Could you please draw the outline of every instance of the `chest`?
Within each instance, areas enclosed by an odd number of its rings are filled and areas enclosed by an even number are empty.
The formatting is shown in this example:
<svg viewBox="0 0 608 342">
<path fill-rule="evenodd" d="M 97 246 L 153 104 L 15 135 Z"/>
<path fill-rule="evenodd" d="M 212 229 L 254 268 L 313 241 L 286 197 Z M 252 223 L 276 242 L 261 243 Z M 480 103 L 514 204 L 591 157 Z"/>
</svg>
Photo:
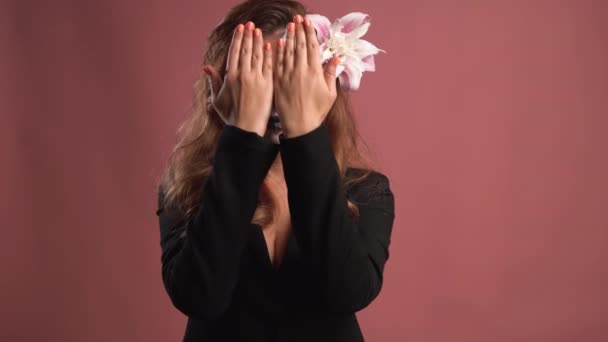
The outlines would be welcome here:
<svg viewBox="0 0 608 342">
<path fill-rule="evenodd" d="M 291 225 L 291 221 L 287 204 L 280 208 L 280 213 L 275 221 L 271 224 L 261 227 L 262 232 L 264 239 L 265 245 L 264 247 L 273 268 L 277 269 L 280 265 L 285 255 L 290 237 L 292 233 Z"/>
</svg>

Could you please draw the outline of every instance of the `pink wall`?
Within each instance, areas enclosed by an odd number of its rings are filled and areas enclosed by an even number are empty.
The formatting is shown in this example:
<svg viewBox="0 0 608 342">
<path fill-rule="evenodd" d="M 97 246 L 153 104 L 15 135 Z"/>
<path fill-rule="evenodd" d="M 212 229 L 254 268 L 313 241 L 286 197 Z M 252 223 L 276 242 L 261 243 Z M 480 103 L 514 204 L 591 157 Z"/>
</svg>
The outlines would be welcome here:
<svg viewBox="0 0 608 342">
<path fill-rule="evenodd" d="M 378 72 L 366 74 L 354 102 L 364 135 L 375 150 L 382 169 L 390 176 L 397 203 L 397 216 L 384 289 L 377 301 L 359 315 L 368 341 L 608 341 L 608 161 L 608 119 L 608 7 L 605 1 L 449 1 L 308 1 L 308 6 L 331 17 L 357 10 L 372 14 L 372 28 L 367 37 L 389 53 L 377 57 Z M 234 1 L 43 1 L 11 1 L 0 4 L 0 110 L 2 117 L 0 132 L 2 237 L 0 241 L 0 341 L 177 341 L 181 339 L 186 319 L 173 308 L 161 284 L 158 226 L 154 213 L 156 181 L 172 144 L 177 125 L 185 118 L 206 35 Z"/>
</svg>

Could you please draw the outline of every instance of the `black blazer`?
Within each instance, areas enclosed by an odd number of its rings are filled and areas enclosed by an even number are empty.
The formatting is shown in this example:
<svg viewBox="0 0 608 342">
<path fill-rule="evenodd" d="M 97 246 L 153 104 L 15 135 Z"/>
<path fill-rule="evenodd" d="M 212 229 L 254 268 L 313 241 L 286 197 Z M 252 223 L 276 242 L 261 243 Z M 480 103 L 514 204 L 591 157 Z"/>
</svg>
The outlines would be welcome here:
<svg viewBox="0 0 608 342">
<path fill-rule="evenodd" d="M 157 214 L 159 218 L 162 272 L 164 286 L 174 306 L 188 317 L 184 341 L 230 341 L 349 342 L 364 341 L 355 313 L 368 305 L 380 292 L 394 218 L 394 199 L 386 175 L 375 171 L 363 181 L 345 190 L 341 182 L 327 127 L 325 123 L 305 135 L 290 138 L 280 137 L 280 144 L 275 144 L 254 133 L 229 125 L 223 127 L 213 161 L 213 171 L 201 188 L 199 209 L 191 219 L 173 217 L 162 207 L 163 189 L 159 188 Z M 257 203 L 258 190 L 279 150 L 282 158 L 293 230 L 281 265 L 276 271 L 272 266 L 261 227 L 250 222 Z M 361 217 L 357 220 L 348 214 L 347 198 L 358 204 Z M 362 171 L 351 167 L 349 173 Z"/>
</svg>

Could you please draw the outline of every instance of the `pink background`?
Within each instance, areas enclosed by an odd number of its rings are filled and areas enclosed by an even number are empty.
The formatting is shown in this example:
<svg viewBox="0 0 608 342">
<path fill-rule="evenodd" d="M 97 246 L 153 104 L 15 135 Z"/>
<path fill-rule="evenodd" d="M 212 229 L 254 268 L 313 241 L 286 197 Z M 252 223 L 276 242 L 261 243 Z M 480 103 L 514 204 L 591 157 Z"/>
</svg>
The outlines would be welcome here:
<svg viewBox="0 0 608 342">
<path fill-rule="evenodd" d="M 358 315 L 368 341 L 608 341 L 608 139 L 606 135 L 608 107 L 608 6 L 606 1 L 463 1 L 311 1 L 305 4 L 333 19 L 354 10 L 371 14 L 373 24 L 366 38 L 389 52 L 377 57 L 377 72 L 364 75 L 362 87 L 354 99 L 358 120 L 382 170 L 389 175 L 396 200 L 397 215 L 384 289 L 376 301 Z M 171 306 L 160 279 L 160 245 L 155 210 L 156 183 L 179 123 L 185 119 L 207 34 L 235 1 L 10 1 L 0 4 L 0 140 L 1 182 L 0 295 L 0 341 L 179 341 L 187 319 Z"/>
</svg>

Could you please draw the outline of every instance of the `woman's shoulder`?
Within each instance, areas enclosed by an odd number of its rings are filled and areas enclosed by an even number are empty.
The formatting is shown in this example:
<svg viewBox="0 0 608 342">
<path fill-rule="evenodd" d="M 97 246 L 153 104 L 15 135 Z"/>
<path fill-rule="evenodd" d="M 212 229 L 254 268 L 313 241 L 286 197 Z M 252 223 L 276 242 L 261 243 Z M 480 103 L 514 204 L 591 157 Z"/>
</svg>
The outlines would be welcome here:
<svg viewBox="0 0 608 342">
<path fill-rule="evenodd" d="M 380 171 L 360 168 L 350 167 L 345 171 L 345 178 L 346 192 L 355 200 L 360 199 L 358 200 L 368 199 L 374 195 L 391 193 L 389 177 L 386 174 Z"/>
<path fill-rule="evenodd" d="M 373 169 L 369 169 L 354 167 L 348 167 L 345 172 L 346 179 L 350 178 L 350 179 L 362 177 L 362 176 L 367 174 L 363 181 L 367 180 L 367 182 L 377 181 L 382 181 L 389 182 L 388 176 L 384 173 L 378 170 Z"/>
</svg>

